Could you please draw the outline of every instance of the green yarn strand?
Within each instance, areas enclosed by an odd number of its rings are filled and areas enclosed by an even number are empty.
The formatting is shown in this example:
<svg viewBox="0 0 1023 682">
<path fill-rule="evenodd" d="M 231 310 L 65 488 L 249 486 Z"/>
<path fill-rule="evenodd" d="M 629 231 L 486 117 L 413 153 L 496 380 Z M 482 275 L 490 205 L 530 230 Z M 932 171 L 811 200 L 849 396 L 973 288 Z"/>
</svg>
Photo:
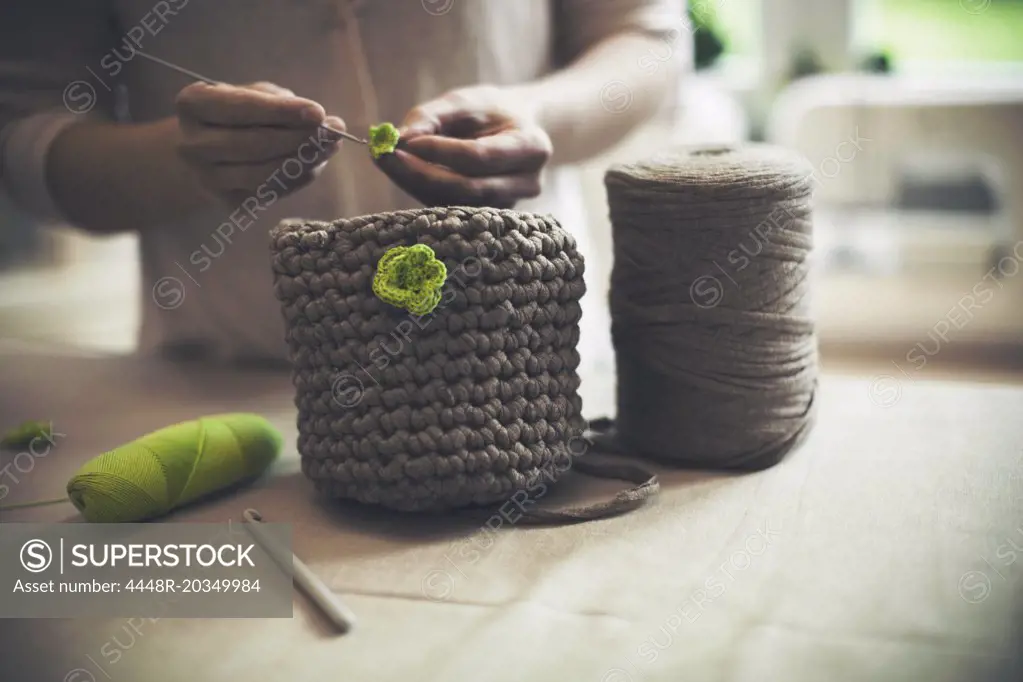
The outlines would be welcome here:
<svg viewBox="0 0 1023 682">
<path fill-rule="evenodd" d="M 40 438 L 44 438 L 52 432 L 52 424 L 49 422 L 33 420 L 23 422 L 23 423 L 5 433 L 0 440 L 0 448 L 13 449 L 29 447 L 34 439 Z"/>
<path fill-rule="evenodd" d="M 69 499 L 88 521 L 102 523 L 135 522 L 155 518 L 226 488 L 264 473 L 280 452 L 283 442 L 281 434 L 264 418 L 255 414 L 233 413 L 202 418 L 165 427 L 101 455 L 85 463 L 67 484 Z"/>
<path fill-rule="evenodd" d="M 69 499 L 65 496 L 62 497 L 42 500 L 36 500 L 19 503 L 14 503 L 6 505 L 0 505 L 0 512 L 10 511 L 36 507 L 45 506 L 49 506 L 59 504 L 66 504 Z"/>
</svg>

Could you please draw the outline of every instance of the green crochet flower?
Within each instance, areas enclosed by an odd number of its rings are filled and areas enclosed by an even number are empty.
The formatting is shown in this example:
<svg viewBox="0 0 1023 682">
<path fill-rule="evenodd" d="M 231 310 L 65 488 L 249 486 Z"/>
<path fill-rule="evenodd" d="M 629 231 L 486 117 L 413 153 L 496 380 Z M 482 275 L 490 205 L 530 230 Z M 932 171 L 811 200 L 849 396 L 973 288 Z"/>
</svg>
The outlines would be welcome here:
<svg viewBox="0 0 1023 682">
<path fill-rule="evenodd" d="M 443 262 L 437 259 L 433 250 L 425 244 L 417 244 L 412 246 L 398 246 L 390 249 L 380 258 L 372 285 L 374 294 L 388 304 L 407 310 L 416 315 L 424 315 L 434 311 L 441 298 L 441 291 L 447 276 L 447 270 Z"/>
<path fill-rule="evenodd" d="M 384 154 L 393 153 L 401 135 L 398 130 L 392 123 L 386 122 L 375 126 L 371 126 L 369 132 L 370 152 L 374 158 L 378 158 Z"/>
</svg>

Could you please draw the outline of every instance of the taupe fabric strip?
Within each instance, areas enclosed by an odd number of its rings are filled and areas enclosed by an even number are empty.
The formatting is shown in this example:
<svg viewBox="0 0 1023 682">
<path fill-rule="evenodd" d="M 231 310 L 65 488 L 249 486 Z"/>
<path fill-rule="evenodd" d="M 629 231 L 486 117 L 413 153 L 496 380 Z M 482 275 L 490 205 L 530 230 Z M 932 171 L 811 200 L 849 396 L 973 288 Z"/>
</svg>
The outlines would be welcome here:
<svg viewBox="0 0 1023 682">
<path fill-rule="evenodd" d="M 656 475 L 640 466 L 628 463 L 594 462 L 578 460 L 573 468 L 577 471 L 594 477 L 629 481 L 637 485 L 618 492 L 612 499 L 601 502 L 559 509 L 532 509 L 524 511 L 522 518 L 518 523 L 524 525 L 562 524 L 587 521 L 616 516 L 634 510 L 659 493 L 660 485 Z"/>
</svg>

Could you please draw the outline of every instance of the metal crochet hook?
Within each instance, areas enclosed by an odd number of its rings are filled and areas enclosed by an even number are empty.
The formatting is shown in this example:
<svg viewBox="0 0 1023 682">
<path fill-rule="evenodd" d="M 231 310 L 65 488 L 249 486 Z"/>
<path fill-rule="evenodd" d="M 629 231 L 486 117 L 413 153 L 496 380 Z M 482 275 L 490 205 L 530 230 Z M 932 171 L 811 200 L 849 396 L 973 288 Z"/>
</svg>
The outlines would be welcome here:
<svg viewBox="0 0 1023 682">
<path fill-rule="evenodd" d="M 264 517 L 257 510 L 251 508 L 244 510 L 243 517 L 246 528 L 260 546 L 285 570 L 291 569 L 296 583 L 336 627 L 343 634 L 351 630 L 355 622 L 355 616 L 319 578 L 297 557 L 283 548 L 260 527 Z"/>
<path fill-rule="evenodd" d="M 224 83 L 207 77 L 190 70 L 136 49 L 135 53 L 144 58 L 153 62 L 164 66 L 196 80 L 212 85 L 223 85 Z M 365 145 L 369 145 L 368 141 L 346 132 L 321 123 L 319 127 L 349 140 Z"/>
</svg>

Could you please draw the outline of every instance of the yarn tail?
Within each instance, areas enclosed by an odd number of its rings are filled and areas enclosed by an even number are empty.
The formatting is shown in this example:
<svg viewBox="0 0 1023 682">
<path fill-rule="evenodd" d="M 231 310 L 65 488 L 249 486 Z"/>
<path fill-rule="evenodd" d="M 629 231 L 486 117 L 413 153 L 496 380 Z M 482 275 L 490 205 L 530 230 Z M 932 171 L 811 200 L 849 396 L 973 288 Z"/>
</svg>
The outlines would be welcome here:
<svg viewBox="0 0 1023 682">
<path fill-rule="evenodd" d="M 572 465 L 575 471 L 597 478 L 625 480 L 637 485 L 619 492 L 611 499 L 601 502 L 560 509 L 530 509 L 523 512 L 519 524 L 525 525 L 569 524 L 612 517 L 634 510 L 659 493 L 660 486 L 657 476 L 643 467 L 628 463 L 598 462 L 579 459 Z"/>
<path fill-rule="evenodd" d="M 61 503 L 66 503 L 70 501 L 65 495 L 64 497 L 42 500 L 29 501 L 27 502 L 4 505 L 0 505 L 0 512 L 28 508 L 53 505 Z"/>
</svg>

